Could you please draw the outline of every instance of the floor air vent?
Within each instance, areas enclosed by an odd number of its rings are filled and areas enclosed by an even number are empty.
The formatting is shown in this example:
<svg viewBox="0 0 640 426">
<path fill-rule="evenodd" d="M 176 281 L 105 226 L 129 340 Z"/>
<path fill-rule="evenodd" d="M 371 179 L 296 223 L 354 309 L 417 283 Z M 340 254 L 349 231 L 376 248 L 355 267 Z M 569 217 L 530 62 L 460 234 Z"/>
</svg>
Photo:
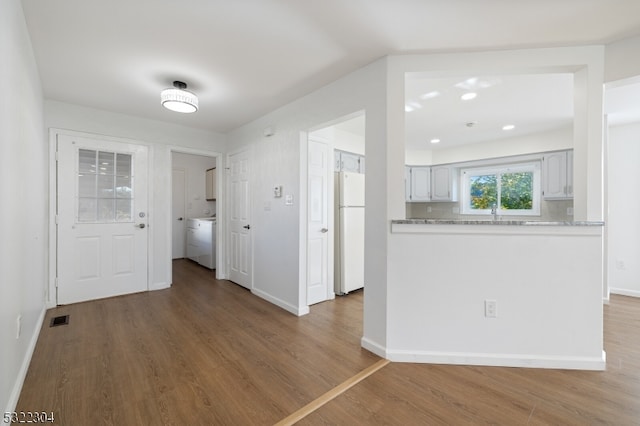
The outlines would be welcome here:
<svg viewBox="0 0 640 426">
<path fill-rule="evenodd" d="M 59 316 L 52 318 L 50 323 L 50 327 L 53 327 L 63 325 L 67 325 L 69 322 L 69 315 L 65 315 L 63 316 Z"/>
</svg>

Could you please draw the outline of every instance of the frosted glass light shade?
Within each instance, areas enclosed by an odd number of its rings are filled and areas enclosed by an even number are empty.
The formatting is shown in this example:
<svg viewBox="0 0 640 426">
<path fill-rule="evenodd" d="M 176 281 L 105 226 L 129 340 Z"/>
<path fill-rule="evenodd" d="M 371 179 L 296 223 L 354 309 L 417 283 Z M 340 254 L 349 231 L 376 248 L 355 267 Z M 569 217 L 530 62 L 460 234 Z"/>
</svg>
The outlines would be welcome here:
<svg viewBox="0 0 640 426">
<path fill-rule="evenodd" d="M 166 108 L 173 111 L 184 113 L 192 113 L 198 111 L 198 99 L 196 95 L 188 91 L 176 88 L 171 88 L 161 91 L 161 104 Z"/>
</svg>

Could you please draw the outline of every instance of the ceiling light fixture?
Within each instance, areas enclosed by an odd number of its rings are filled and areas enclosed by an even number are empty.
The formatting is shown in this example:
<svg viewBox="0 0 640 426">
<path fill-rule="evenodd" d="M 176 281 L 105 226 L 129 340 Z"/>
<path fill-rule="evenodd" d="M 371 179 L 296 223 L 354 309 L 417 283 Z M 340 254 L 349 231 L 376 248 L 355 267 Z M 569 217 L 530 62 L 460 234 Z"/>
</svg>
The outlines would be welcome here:
<svg viewBox="0 0 640 426">
<path fill-rule="evenodd" d="M 179 81 L 174 81 L 173 84 L 174 88 L 164 89 L 161 93 L 161 104 L 166 108 L 175 112 L 188 113 L 192 113 L 198 111 L 198 99 L 196 95 L 189 91 L 185 90 L 187 86 L 186 83 Z"/>
<path fill-rule="evenodd" d="M 464 94 L 461 96 L 461 99 L 465 101 L 470 100 L 471 100 L 477 97 L 477 93 L 473 92 L 469 92 Z"/>
<path fill-rule="evenodd" d="M 502 130 L 506 131 L 513 130 L 515 127 L 515 125 L 511 124 L 507 125 L 506 125 L 502 127 Z"/>
<path fill-rule="evenodd" d="M 433 139 L 432 140 L 431 138 L 430 143 L 435 144 L 439 143 L 442 140 L 435 138 Z"/>
</svg>

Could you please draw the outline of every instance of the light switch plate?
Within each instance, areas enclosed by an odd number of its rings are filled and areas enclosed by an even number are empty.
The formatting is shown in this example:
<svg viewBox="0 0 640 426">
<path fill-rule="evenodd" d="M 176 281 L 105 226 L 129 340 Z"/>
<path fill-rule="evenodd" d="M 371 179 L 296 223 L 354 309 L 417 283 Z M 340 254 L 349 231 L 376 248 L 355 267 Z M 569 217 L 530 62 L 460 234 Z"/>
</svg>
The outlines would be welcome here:
<svg viewBox="0 0 640 426">
<path fill-rule="evenodd" d="M 291 194 L 287 194 L 285 197 L 285 205 L 293 206 L 293 195 Z"/>
</svg>

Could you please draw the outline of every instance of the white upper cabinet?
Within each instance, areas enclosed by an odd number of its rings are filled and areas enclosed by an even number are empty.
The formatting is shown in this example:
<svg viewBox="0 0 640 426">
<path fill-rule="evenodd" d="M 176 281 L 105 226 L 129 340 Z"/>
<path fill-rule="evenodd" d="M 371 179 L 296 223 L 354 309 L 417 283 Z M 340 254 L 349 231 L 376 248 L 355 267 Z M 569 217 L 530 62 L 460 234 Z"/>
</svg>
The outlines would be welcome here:
<svg viewBox="0 0 640 426">
<path fill-rule="evenodd" d="M 342 171 L 358 173 L 364 174 L 364 170 L 365 160 L 364 156 L 349 152 L 336 150 L 334 152 L 334 159 L 335 163 L 334 168 L 335 171 Z"/>
<path fill-rule="evenodd" d="M 568 199 L 573 197 L 573 151 L 561 151 L 545 154 L 543 158 L 543 199 Z"/>
<path fill-rule="evenodd" d="M 455 168 L 449 165 L 441 166 L 405 166 L 405 198 L 407 202 L 430 202 L 457 201 L 457 185 L 456 172 Z"/>
<path fill-rule="evenodd" d="M 410 180 L 411 184 L 410 197 L 410 202 L 425 202 L 431 200 L 431 186 L 430 182 L 431 168 L 427 166 L 416 166 L 410 168 Z"/>
<path fill-rule="evenodd" d="M 457 201 L 457 186 L 456 188 L 457 179 L 455 179 L 455 170 L 452 166 L 446 165 L 441 166 L 431 166 L 431 201 Z"/>
</svg>

